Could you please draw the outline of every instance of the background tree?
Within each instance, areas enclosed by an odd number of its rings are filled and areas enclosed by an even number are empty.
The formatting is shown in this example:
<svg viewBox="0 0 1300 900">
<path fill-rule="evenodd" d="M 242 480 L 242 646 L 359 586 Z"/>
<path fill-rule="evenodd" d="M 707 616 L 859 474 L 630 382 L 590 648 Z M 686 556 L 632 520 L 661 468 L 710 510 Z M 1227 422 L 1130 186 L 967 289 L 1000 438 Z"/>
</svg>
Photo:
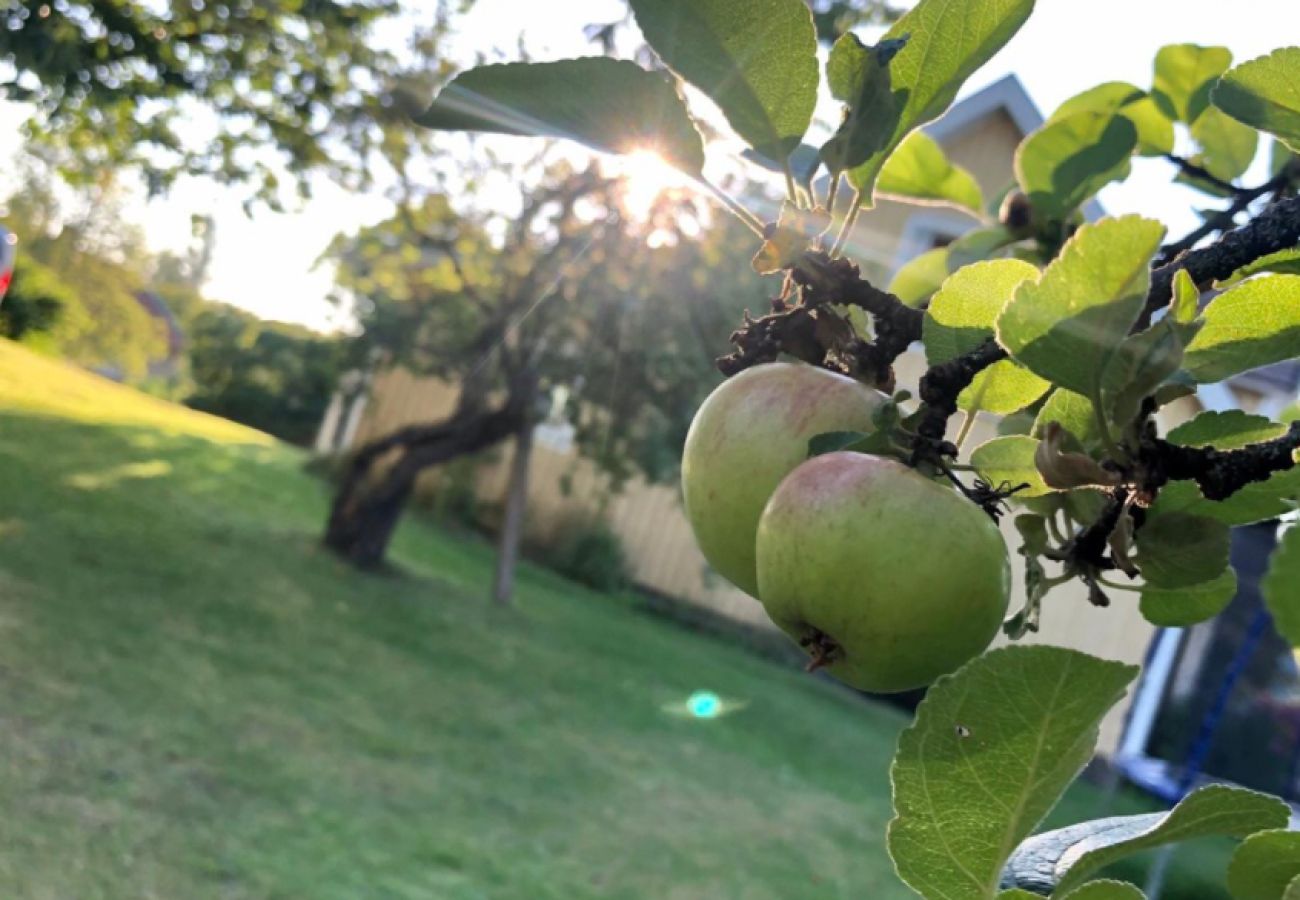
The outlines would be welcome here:
<svg viewBox="0 0 1300 900">
<path fill-rule="evenodd" d="M 7 199 L 8 220 L 22 239 L 15 273 L 21 305 L 15 305 L 14 316 L 31 307 L 46 311 L 35 318 L 28 316 L 19 337 L 44 330 L 48 348 L 81 364 L 139 382 L 147 374 L 149 362 L 166 356 L 166 341 L 159 322 L 143 308 L 135 295 L 147 285 L 152 261 L 139 231 L 126 223 L 118 187 L 110 179 L 59 198 L 53 183 L 36 166 L 26 166 L 21 188 Z"/>
<path fill-rule="evenodd" d="M 331 250 L 341 294 L 352 304 L 364 331 L 353 348 L 354 359 L 377 359 L 457 383 L 457 408 L 446 421 L 402 429 L 353 452 L 331 512 L 324 542 L 334 551 L 362 567 L 378 566 L 417 476 L 426 468 L 513 438 L 514 446 L 495 596 L 507 598 L 523 515 L 532 430 L 545 406 L 563 396 L 563 413 L 575 424 L 578 449 L 618 479 L 639 471 L 658 478 L 671 470 L 694 404 L 716 378 L 710 370 L 711 346 L 728 333 L 737 311 L 762 299 L 759 283 L 745 263 L 748 250 L 734 223 L 722 223 L 703 244 L 682 239 L 688 231 L 699 231 L 704 214 L 692 198 L 665 194 L 642 220 L 626 210 L 623 181 L 561 161 L 544 166 L 528 187 L 520 210 L 487 212 L 483 187 L 458 193 L 455 206 L 445 193 L 414 200 L 389 221 L 337 239 Z"/>
<path fill-rule="evenodd" d="M 310 173 L 322 172 L 355 186 L 369 183 L 368 157 L 420 137 L 386 127 L 403 119 L 408 98 L 427 96 L 444 64 L 434 59 L 450 10 L 440 2 L 433 11 L 421 6 L 419 24 L 407 46 L 387 47 L 377 30 L 402 12 L 398 0 L 267 0 L 260 2 L 167 0 L 161 3 L 122 3 L 115 0 L 19 0 L 0 13 L 0 59 L 10 71 L 0 90 L 9 99 L 33 104 L 37 113 L 24 126 L 25 135 L 60 163 L 66 175 L 92 183 L 98 172 L 139 169 L 152 193 L 164 190 L 181 174 L 209 176 L 223 183 L 251 183 L 264 201 L 278 206 L 281 175 L 287 172 L 300 191 L 308 191 Z"/>
</svg>

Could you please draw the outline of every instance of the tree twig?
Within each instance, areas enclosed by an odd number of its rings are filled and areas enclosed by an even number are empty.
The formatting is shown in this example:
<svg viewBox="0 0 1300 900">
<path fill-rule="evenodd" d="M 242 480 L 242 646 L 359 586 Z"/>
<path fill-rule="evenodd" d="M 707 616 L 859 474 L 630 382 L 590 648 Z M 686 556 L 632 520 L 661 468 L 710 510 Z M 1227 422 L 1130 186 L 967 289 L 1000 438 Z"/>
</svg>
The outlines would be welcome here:
<svg viewBox="0 0 1300 900">
<path fill-rule="evenodd" d="M 1171 152 L 1164 154 L 1163 158 L 1177 166 L 1185 175 L 1208 183 L 1235 196 L 1243 193 L 1247 190 L 1215 175 L 1205 168 L 1184 157 L 1179 156 Z"/>
</svg>

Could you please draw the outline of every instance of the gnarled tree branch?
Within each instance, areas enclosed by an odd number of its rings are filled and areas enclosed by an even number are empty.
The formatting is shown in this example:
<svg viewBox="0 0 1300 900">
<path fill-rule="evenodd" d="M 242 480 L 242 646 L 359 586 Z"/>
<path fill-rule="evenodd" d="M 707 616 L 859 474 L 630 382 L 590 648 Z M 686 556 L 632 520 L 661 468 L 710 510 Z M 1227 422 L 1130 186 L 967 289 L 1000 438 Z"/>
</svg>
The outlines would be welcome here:
<svg viewBox="0 0 1300 900">
<path fill-rule="evenodd" d="M 1155 440 L 1144 462 L 1154 484 L 1161 485 L 1168 480 L 1191 480 L 1196 482 L 1207 499 L 1217 501 L 1226 499 L 1249 484 L 1265 480 L 1276 472 L 1288 470 L 1295 466 L 1294 453 L 1300 446 L 1300 422 L 1293 422 L 1286 434 L 1272 440 L 1234 450 L 1220 450 L 1210 447 L 1183 447 L 1159 439 Z"/>
<path fill-rule="evenodd" d="M 1224 235 L 1220 240 L 1207 247 L 1188 251 L 1153 270 L 1145 305 L 1134 330 L 1140 330 L 1148 326 L 1154 313 L 1168 304 L 1171 297 L 1173 277 L 1179 269 L 1186 270 L 1196 284 L 1203 288 L 1216 280 L 1225 279 L 1244 266 L 1268 254 L 1300 245 L 1300 196 L 1274 202 L 1245 225 Z"/>
</svg>

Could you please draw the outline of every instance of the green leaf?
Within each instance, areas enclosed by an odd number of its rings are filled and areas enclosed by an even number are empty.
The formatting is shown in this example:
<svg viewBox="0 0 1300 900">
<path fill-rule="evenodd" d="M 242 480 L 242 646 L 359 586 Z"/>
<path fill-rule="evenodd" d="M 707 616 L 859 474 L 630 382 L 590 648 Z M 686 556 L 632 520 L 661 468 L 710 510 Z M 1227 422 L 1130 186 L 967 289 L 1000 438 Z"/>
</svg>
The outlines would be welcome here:
<svg viewBox="0 0 1300 900">
<path fill-rule="evenodd" d="M 949 360 L 968 352 L 994 336 L 998 314 L 1020 285 L 1039 276 L 1037 268 L 1020 260 L 1002 259 L 975 263 L 964 267 L 947 277 L 929 304 L 923 323 L 923 339 L 928 363 L 932 366 Z"/>
<path fill-rule="evenodd" d="M 1179 324 L 1186 324 L 1194 321 L 1199 310 L 1199 303 L 1200 291 L 1186 269 L 1180 269 L 1175 272 L 1171 287 L 1171 300 L 1168 308 L 1170 316 Z"/>
<path fill-rule="evenodd" d="M 1000 249 L 1016 241 L 1015 237 L 1001 224 L 988 227 L 973 229 L 955 240 L 947 246 L 949 271 L 955 271 L 966 265 L 989 258 Z"/>
<path fill-rule="evenodd" d="M 1042 646 L 1014 646 L 991 651 L 935 683 L 919 707 L 914 722 L 902 734 L 892 770 L 895 816 L 888 828 L 888 849 L 901 878 L 922 896 L 964 900 L 983 900 L 996 892 L 1005 860 L 1054 805 L 1093 754 L 1102 717 L 1122 696 L 1138 669 L 1062 648 Z"/>
<path fill-rule="evenodd" d="M 1300 831 L 1274 830 L 1253 834 L 1238 847 L 1230 862 L 1227 875 L 1227 887 L 1234 900 L 1281 900 L 1291 881 L 1300 876 Z"/>
<path fill-rule="evenodd" d="M 999 316 L 997 325 L 998 339 L 1012 357 L 1052 383 L 1099 401 L 1102 379 L 1123 338 L 1136 320 L 1144 302 L 1149 280 L 1149 262 L 1163 238 L 1164 229 L 1159 223 L 1133 215 L 1081 226 L 1037 282 L 1024 282 Z"/>
<path fill-rule="evenodd" d="M 1296 163 L 1300 161 L 1300 151 L 1294 152 L 1283 142 L 1279 140 L 1274 140 L 1271 145 L 1270 154 L 1269 171 L 1270 177 L 1280 175 L 1288 166 L 1292 167 L 1292 174 L 1296 174 Z"/>
<path fill-rule="evenodd" d="M 1183 627 L 1211 619 L 1223 611 L 1235 596 L 1237 585 L 1236 573 L 1230 568 L 1215 579 L 1197 584 L 1179 588 L 1162 588 L 1151 585 L 1144 586 L 1141 593 L 1140 610 L 1145 619 L 1155 625 L 1165 627 Z"/>
<path fill-rule="evenodd" d="M 603 152 L 621 153 L 648 149 L 687 173 L 699 176 L 704 160 L 702 140 L 672 82 L 660 74 L 649 72 L 630 62 L 599 57 L 543 63 L 516 63 L 482 66 L 462 72 L 443 89 L 428 110 L 414 119 L 419 125 L 438 130 L 461 130 L 573 139 Z"/>
<path fill-rule="evenodd" d="M 939 117 L 951 104 L 967 78 L 992 57 L 1016 33 L 1032 11 L 1034 0 L 921 0 L 887 30 L 884 41 L 907 39 L 906 44 L 888 63 L 893 113 L 879 125 L 883 140 L 878 141 L 878 149 L 849 170 L 849 182 L 862 193 L 865 202 L 870 203 L 878 173 L 896 146 L 915 128 Z"/>
<path fill-rule="evenodd" d="M 1112 843 L 1102 839 L 1077 845 L 1066 852 L 1056 864 L 1061 876 L 1054 896 L 1067 893 L 1084 882 L 1090 874 L 1134 853 L 1190 839 L 1212 836 L 1244 837 L 1263 830 L 1285 826 L 1289 818 L 1289 808 L 1280 800 L 1260 792 L 1220 785 L 1211 785 L 1195 791 L 1179 802 L 1168 814 L 1155 817 L 1156 821 L 1138 833 Z"/>
<path fill-rule="evenodd" d="M 1014 517 L 1013 523 L 1022 540 L 1025 550 L 1031 555 L 1042 555 L 1049 547 L 1048 531 L 1045 518 L 1039 515 L 1031 514 L 1021 514 Z"/>
<path fill-rule="evenodd" d="M 809 458 L 843 450 L 850 448 L 869 437 L 869 433 L 858 431 L 835 431 L 817 434 L 810 439 L 808 445 L 808 454 Z"/>
<path fill-rule="evenodd" d="M 1191 124 L 1209 104 L 1210 92 L 1218 77 L 1231 65 L 1232 53 L 1225 47 L 1204 47 L 1192 44 L 1177 44 L 1163 47 L 1157 51 L 1152 94 L 1160 108 L 1168 117 Z"/>
<path fill-rule="evenodd" d="M 866 45 L 851 31 L 838 38 L 831 49 L 826 66 L 827 80 L 832 96 L 843 103 L 843 117 L 834 135 L 820 150 L 820 157 L 833 175 L 860 165 L 885 145 L 898 121 L 905 98 L 892 90 L 890 63 L 910 39 L 906 35 L 871 46 Z"/>
<path fill-rule="evenodd" d="M 1050 383 L 1012 360 L 1001 360 L 977 374 L 970 384 L 958 395 L 958 408 L 964 411 L 981 410 L 997 415 L 1006 415 L 1022 409 L 1035 402 L 1052 388 Z"/>
<path fill-rule="evenodd" d="M 1046 483 L 1035 465 L 1035 455 L 1040 443 L 1037 439 L 1028 436 L 1012 435 L 992 439 L 978 447 L 971 454 L 970 462 L 985 480 L 995 486 L 1006 483 L 1012 486 L 1028 483 L 1028 487 L 1015 495 L 1020 498 L 1043 496 L 1054 491 Z"/>
<path fill-rule="evenodd" d="M 1292 526 L 1286 529 L 1271 556 L 1268 571 L 1261 583 L 1261 588 L 1266 605 L 1272 615 L 1279 634 L 1293 646 L 1300 646 L 1300 529 Z"/>
<path fill-rule="evenodd" d="M 1137 131 L 1138 151 L 1143 155 L 1160 155 L 1171 152 L 1174 147 L 1174 135 L 1173 122 L 1158 107 L 1153 98 L 1139 88 L 1126 82 L 1115 81 L 1100 84 L 1068 99 L 1058 107 L 1047 122 L 1054 122 L 1079 112 L 1098 112 L 1122 115 L 1133 123 Z"/>
<path fill-rule="evenodd" d="M 1136 534 L 1136 550 L 1134 557 L 1145 582 L 1163 588 L 1187 587 L 1217 578 L 1228 568 L 1230 539 L 1228 526 L 1211 518 L 1178 512 L 1159 515 L 1150 515 Z"/>
<path fill-rule="evenodd" d="M 1016 151 L 1015 166 L 1017 180 L 1033 206 L 1054 221 L 1064 220 L 1110 181 L 1126 177 L 1130 167 L 1130 159 L 1137 142 L 1137 132 L 1133 122 L 1123 116 L 1104 112 L 1084 111 L 1050 122 L 1024 139 Z"/>
<path fill-rule="evenodd" d="M 1241 283 L 1214 299 L 1203 313 L 1205 325 L 1189 346 L 1185 358 L 1185 368 L 1195 380 L 1202 383 L 1216 382 L 1245 371 L 1300 356 L 1300 275 L 1267 275 Z"/>
<path fill-rule="evenodd" d="M 817 41 L 810 8 L 800 0 L 628 0 L 637 23 L 649 45 L 671 70 L 709 96 L 718 106 L 734 130 L 760 154 L 784 161 L 798 145 L 810 123 L 818 89 Z"/>
<path fill-rule="evenodd" d="M 1236 121 L 1214 107 L 1207 107 L 1191 126 L 1191 133 L 1201 150 L 1197 161 L 1212 174 L 1225 181 L 1231 181 L 1242 175 L 1248 168 L 1255 156 L 1258 148 L 1258 133 L 1253 129 Z"/>
<path fill-rule="evenodd" d="M 1268 272 L 1285 274 L 1300 275 L 1300 247 L 1279 251 L 1263 256 L 1233 273 L 1229 278 L 1216 284 L 1217 287 L 1226 287 L 1237 283 L 1253 275 Z"/>
<path fill-rule="evenodd" d="M 909 306 L 919 307 L 926 303 L 941 286 L 949 274 L 946 248 L 937 248 L 925 252 L 912 259 L 899 268 L 888 285 L 888 290 Z"/>
<path fill-rule="evenodd" d="M 1142 401 L 1167 379 L 1177 372 L 1184 359 L 1185 349 L 1201 328 L 1201 323 L 1192 320 L 1196 312 L 1196 295 L 1194 284 L 1189 295 L 1184 286 L 1190 284 L 1190 277 L 1182 269 L 1175 276 L 1174 295 L 1167 315 L 1143 331 L 1125 338 L 1104 378 L 1103 391 L 1107 411 L 1112 421 L 1130 423 L 1137 417 Z"/>
<path fill-rule="evenodd" d="M 1101 438 L 1092 402 L 1082 395 L 1062 388 L 1056 388 L 1050 395 L 1040 411 L 1035 422 L 1032 434 L 1041 439 L 1044 435 L 1048 424 L 1056 422 L 1077 439 L 1084 449 L 1099 445 Z"/>
<path fill-rule="evenodd" d="M 1223 450 L 1237 449 L 1276 438 L 1286 433 L 1288 427 L 1262 416 L 1249 414 L 1239 410 L 1207 411 L 1169 431 L 1166 438 L 1169 442 L 1182 446 L 1197 447 L 1213 447 Z"/>
<path fill-rule="evenodd" d="M 1146 895 L 1134 885 L 1126 882 L 1110 880 L 1099 880 L 1084 885 L 1065 896 L 1062 900 L 1145 900 Z"/>
<path fill-rule="evenodd" d="M 1152 515 L 1180 512 L 1213 518 L 1230 526 L 1239 526 L 1274 519 L 1292 510 L 1300 496 L 1300 465 L 1288 470 L 1277 472 L 1264 481 L 1250 483 L 1223 501 L 1210 501 L 1203 497 L 1197 485 L 1190 481 L 1174 481 L 1163 487 L 1151 509 Z"/>
<path fill-rule="evenodd" d="M 1296 151 L 1300 153 L 1300 47 L 1288 47 L 1242 64 L 1228 71 L 1214 88 L 1212 99 L 1215 106 L 1252 128 L 1273 133 Z"/>
<path fill-rule="evenodd" d="M 973 175 L 965 169 L 952 163 L 937 142 L 923 131 L 915 131 L 906 138 L 890 156 L 881 171 L 877 188 L 877 195 L 887 195 L 915 202 L 945 204 L 954 206 L 980 216 L 983 205 L 982 192 Z"/>
<path fill-rule="evenodd" d="M 1000 892 L 997 896 L 997 900 L 1042 900 L 1041 896 L 1021 889 L 1013 889 Z"/>
</svg>

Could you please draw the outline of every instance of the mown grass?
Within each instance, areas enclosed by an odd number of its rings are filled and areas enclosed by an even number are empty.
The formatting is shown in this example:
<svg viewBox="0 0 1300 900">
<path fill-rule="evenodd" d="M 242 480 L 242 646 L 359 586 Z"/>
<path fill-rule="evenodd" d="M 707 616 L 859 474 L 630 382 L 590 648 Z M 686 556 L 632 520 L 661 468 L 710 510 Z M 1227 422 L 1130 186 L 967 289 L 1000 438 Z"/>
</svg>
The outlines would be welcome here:
<svg viewBox="0 0 1300 900">
<path fill-rule="evenodd" d="M 245 428 L 147 398 L 0 341 L 0 897 L 8 898 L 635 898 L 903 898 L 882 845 L 889 809 L 887 766 L 903 717 L 821 682 L 639 612 L 634 601 L 591 593 L 533 566 L 523 567 L 516 610 L 501 612 L 485 604 L 491 552 L 418 521 L 405 523 L 394 550 L 401 577 L 362 576 L 323 554 L 315 541 L 327 501 L 323 485 L 302 472 L 303 456 Z M 735 712 L 708 722 L 677 714 L 690 691 L 717 690 Z M 1094 794 L 1074 794 L 1068 811 L 1091 814 Z M 1182 870 L 1184 896 L 1208 897 Z"/>
</svg>

